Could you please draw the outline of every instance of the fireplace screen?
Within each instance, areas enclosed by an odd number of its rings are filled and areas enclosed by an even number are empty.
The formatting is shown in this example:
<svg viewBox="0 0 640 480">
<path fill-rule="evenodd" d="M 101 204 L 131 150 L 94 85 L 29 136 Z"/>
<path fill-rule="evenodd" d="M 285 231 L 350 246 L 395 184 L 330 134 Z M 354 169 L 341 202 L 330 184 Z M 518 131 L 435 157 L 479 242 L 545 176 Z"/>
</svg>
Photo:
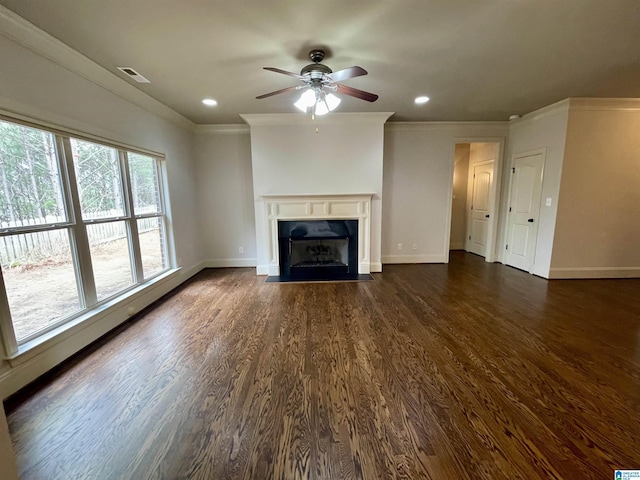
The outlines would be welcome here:
<svg viewBox="0 0 640 480">
<path fill-rule="evenodd" d="M 281 276 L 326 278 L 335 275 L 358 274 L 357 254 L 358 250 L 358 220 L 314 220 L 312 221 L 278 221 Z"/>
</svg>

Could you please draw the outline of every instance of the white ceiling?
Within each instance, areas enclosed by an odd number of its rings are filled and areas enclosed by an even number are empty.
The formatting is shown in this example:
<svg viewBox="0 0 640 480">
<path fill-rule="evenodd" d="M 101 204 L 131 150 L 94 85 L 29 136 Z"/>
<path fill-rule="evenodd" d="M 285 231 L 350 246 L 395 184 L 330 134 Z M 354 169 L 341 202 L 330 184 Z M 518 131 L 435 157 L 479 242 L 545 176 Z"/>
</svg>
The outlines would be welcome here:
<svg viewBox="0 0 640 480">
<path fill-rule="evenodd" d="M 335 71 L 358 64 L 370 73 L 343 83 L 381 96 L 375 104 L 344 96 L 338 111 L 362 112 L 385 111 L 397 112 L 390 121 L 481 120 L 507 120 L 511 114 L 524 114 L 568 97 L 594 96 L 611 97 L 640 97 L 640 0 L 316 0 L 285 0 L 269 2 L 262 0 L 0 0 L 1 4 L 119 76 L 116 66 L 132 67 L 153 82 L 149 84 L 130 83 L 197 124 L 241 123 L 240 113 L 293 113 L 296 92 L 258 100 L 255 96 L 296 84 L 296 79 L 261 69 L 266 65 L 296 72 L 309 63 L 308 50 L 322 46 L 330 52 L 324 62 Z M 428 95 L 433 100 L 422 107 L 415 106 L 412 99 L 419 95 Z M 217 99 L 218 106 L 210 109 L 200 103 L 205 96 Z"/>
</svg>

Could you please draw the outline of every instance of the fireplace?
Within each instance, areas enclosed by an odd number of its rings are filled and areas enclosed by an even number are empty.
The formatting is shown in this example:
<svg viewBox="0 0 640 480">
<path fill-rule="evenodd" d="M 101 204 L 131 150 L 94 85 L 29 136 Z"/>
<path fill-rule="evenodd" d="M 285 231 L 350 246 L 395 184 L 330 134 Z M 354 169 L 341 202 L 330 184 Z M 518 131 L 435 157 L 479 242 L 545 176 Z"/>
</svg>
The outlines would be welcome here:
<svg viewBox="0 0 640 480">
<path fill-rule="evenodd" d="M 278 221 L 278 244 L 280 263 L 280 277 L 304 280 L 348 279 L 353 278 L 358 278 L 358 220 L 307 220 L 303 221 Z"/>
<path fill-rule="evenodd" d="M 291 274 L 290 267 L 292 261 L 281 262 L 281 255 L 289 255 L 289 240 L 282 244 L 281 238 L 293 236 L 291 248 L 299 242 L 307 241 L 316 243 L 298 244 L 296 248 L 303 247 L 306 255 L 317 254 L 316 263 L 329 262 L 328 256 L 337 252 L 344 252 L 344 242 L 333 242 L 348 239 L 347 256 L 340 255 L 339 262 L 348 266 L 346 275 L 355 274 L 366 277 L 371 271 L 370 251 L 371 247 L 371 193 L 330 195 L 318 194 L 294 195 L 263 195 L 265 206 L 265 222 L 256 224 L 259 249 L 262 238 L 268 261 L 267 265 L 258 266 L 258 274 L 267 274 L 272 281 L 287 281 Z M 285 222 L 290 222 L 289 231 L 280 231 Z M 325 247 L 328 240 L 332 244 L 330 249 Z M 312 268 L 319 267 L 306 265 L 298 268 Z M 349 256 L 355 253 L 356 257 L 355 262 Z M 301 229 L 294 232 L 296 228 L 294 224 L 298 225 Z M 344 265 L 332 265 L 338 267 L 344 269 Z M 281 244 L 286 245 L 285 249 L 281 248 Z M 339 221 L 331 227 L 333 221 Z M 325 268 L 331 266 L 324 263 Z"/>
</svg>

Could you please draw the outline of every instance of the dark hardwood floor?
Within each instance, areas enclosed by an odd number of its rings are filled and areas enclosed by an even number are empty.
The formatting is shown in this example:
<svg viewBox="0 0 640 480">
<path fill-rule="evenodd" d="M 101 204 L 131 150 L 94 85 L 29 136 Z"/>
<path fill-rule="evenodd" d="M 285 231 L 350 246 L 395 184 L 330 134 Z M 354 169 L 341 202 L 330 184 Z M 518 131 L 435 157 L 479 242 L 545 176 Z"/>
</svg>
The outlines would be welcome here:
<svg viewBox="0 0 640 480">
<path fill-rule="evenodd" d="M 615 468 L 640 468 L 640 280 L 547 281 L 468 254 L 453 252 L 449 265 L 389 265 L 369 283 L 266 284 L 251 268 L 206 270 L 150 310 L 5 403 L 22 479 L 29 479 L 386 479 L 610 479 Z"/>
</svg>

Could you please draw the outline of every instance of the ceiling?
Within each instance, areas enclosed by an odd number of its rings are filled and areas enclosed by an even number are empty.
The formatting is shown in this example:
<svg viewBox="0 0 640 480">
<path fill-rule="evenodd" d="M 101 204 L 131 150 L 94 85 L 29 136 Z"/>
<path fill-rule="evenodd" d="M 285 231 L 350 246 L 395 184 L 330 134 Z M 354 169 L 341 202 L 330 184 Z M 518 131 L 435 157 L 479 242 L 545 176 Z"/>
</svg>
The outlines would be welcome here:
<svg viewBox="0 0 640 480">
<path fill-rule="evenodd" d="M 207 0 L 0 0 L 1 4 L 197 124 L 220 124 L 241 123 L 239 113 L 296 113 L 293 103 L 299 95 L 294 92 L 258 100 L 255 96 L 296 84 L 296 79 L 261 69 L 266 66 L 297 72 L 309 62 L 308 50 L 322 46 L 329 53 L 323 62 L 335 71 L 358 64 L 370 75 L 346 80 L 344 84 L 380 95 L 375 104 L 344 96 L 338 112 L 396 112 L 390 121 L 434 121 L 507 120 L 510 115 L 527 113 L 568 97 L 640 97 L 640 0 L 323 0 L 319 1 Z M 137 84 L 115 69 L 119 66 L 133 67 L 152 83 Z M 428 95 L 432 100 L 421 107 L 412 102 L 417 95 Z M 217 100 L 217 107 L 205 107 L 200 101 L 207 96 Z"/>
</svg>

